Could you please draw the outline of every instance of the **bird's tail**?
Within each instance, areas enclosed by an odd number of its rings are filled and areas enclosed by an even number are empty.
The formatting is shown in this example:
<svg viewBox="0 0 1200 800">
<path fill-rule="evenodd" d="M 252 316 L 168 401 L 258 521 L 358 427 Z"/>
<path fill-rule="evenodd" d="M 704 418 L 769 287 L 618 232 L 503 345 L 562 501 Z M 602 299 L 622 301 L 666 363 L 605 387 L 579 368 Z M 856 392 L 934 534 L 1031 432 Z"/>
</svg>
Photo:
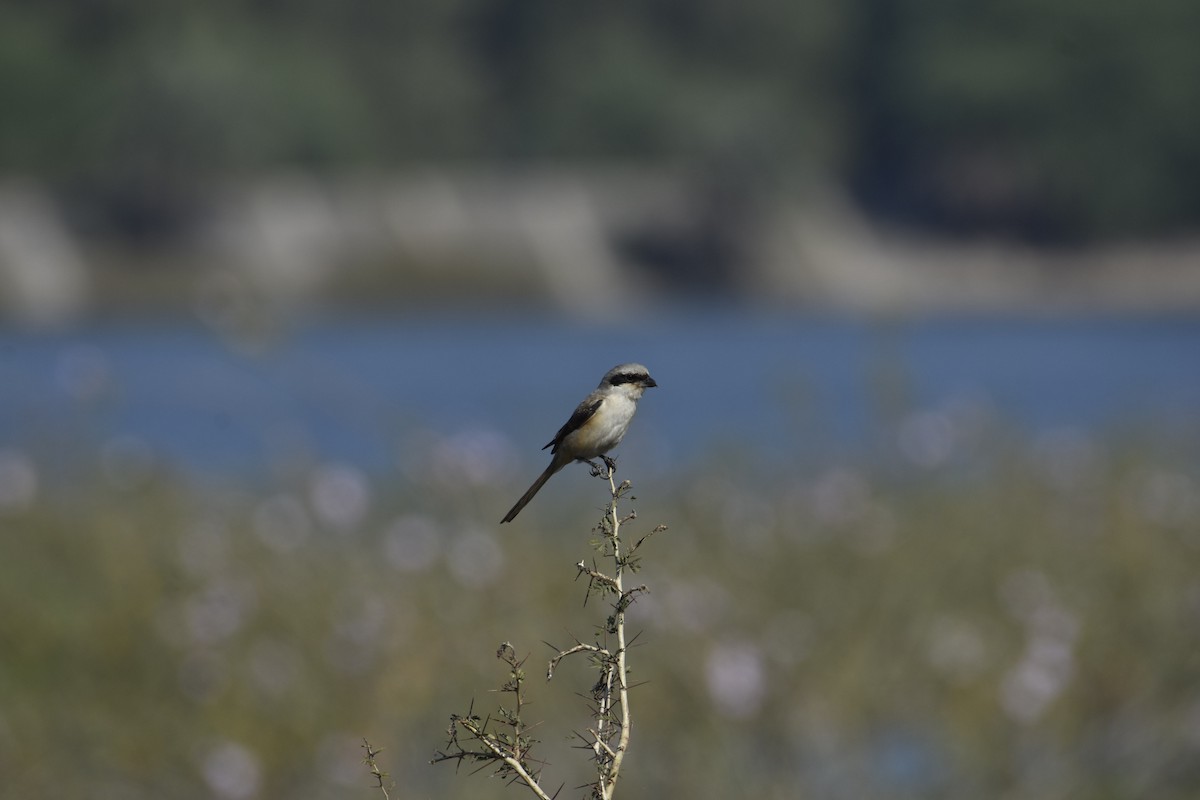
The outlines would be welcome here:
<svg viewBox="0 0 1200 800">
<path fill-rule="evenodd" d="M 535 481 L 501 521 L 502 524 L 512 521 L 519 513 L 533 498 L 536 494 L 553 474 L 559 470 L 561 466 L 555 458 L 546 469 Z"/>
</svg>

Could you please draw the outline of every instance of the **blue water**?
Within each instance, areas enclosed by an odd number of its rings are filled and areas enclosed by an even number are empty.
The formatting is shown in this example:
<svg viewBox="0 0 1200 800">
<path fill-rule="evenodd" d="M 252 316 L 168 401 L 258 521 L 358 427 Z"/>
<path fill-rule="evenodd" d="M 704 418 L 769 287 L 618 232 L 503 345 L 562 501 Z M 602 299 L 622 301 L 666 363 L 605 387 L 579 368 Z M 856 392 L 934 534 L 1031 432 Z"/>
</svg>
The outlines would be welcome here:
<svg viewBox="0 0 1200 800">
<path fill-rule="evenodd" d="M 661 386 L 645 399 L 626 450 L 652 447 L 665 461 L 678 463 L 736 446 L 769 458 L 817 458 L 868 447 L 904 414 L 968 401 L 1030 435 L 1061 427 L 1093 434 L 1134 427 L 1172 439 L 1200 431 L 1200 318 L 946 318 L 886 323 L 844 318 L 695 312 L 610 327 L 573 325 L 560 319 L 463 315 L 323 319 L 295 328 L 265 347 L 247 353 L 190 319 L 98 324 L 63 334 L 0 333 L 0 446 L 83 453 L 117 437 L 132 437 L 181 470 L 253 471 L 291 451 L 387 470 L 413 435 L 490 431 L 506 437 L 522 456 L 540 464 L 540 448 L 607 368 L 628 359 L 645 362 Z"/>
</svg>

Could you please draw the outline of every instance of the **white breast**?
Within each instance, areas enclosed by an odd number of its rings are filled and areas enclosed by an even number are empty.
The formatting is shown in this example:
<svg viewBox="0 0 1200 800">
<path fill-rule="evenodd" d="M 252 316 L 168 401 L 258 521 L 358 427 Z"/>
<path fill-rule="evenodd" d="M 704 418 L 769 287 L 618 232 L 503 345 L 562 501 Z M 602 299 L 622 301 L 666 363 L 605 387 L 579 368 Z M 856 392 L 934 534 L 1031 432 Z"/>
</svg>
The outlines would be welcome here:
<svg viewBox="0 0 1200 800">
<path fill-rule="evenodd" d="M 621 441 L 634 415 L 637 405 L 635 400 L 621 393 L 613 393 L 606 397 L 600 407 L 586 423 L 577 430 L 565 437 L 565 443 L 576 458 L 594 458 L 607 452 Z"/>
</svg>

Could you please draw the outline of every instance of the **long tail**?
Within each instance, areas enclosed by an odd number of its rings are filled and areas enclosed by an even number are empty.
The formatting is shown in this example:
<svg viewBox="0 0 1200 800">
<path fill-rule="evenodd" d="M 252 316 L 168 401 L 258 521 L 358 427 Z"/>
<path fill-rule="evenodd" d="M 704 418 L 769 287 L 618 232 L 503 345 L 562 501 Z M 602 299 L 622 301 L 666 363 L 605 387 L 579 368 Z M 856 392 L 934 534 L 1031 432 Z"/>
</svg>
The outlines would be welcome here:
<svg viewBox="0 0 1200 800">
<path fill-rule="evenodd" d="M 512 521 L 519 513 L 533 498 L 551 476 L 561 469 L 562 465 L 558 463 L 558 459 L 554 459 L 546 469 L 535 481 L 501 521 L 501 525 Z"/>
</svg>

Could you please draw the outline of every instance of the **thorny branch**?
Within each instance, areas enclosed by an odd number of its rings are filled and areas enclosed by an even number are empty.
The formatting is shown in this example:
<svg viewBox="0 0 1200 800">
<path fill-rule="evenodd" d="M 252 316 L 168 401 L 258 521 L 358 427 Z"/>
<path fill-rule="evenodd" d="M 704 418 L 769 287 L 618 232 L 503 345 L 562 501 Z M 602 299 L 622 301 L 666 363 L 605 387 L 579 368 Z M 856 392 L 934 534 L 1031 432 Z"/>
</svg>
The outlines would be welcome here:
<svg viewBox="0 0 1200 800">
<path fill-rule="evenodd" d="M 625 572 L 638 570 L 638 559 L 633 555 L 650 537 L 667 529 L 664 524 L 656 527 L 627 548 L 621 538 L 622 525 L 636 518 L 636 512 L 621 516 L 617 504 L 632 490 L 630 481 L 615 482 L 615 462 L 604 457 L 604 466 L 593 464 L 593 474 L 608 480 L 611 498 L 595 530 L 599 535 L 594 543 L 605 559 L 611 561 L 611 573 L 581 561 L 576 564 L 577 576 L 588 576 L 587 598 L 594 594 L 612 597 L 612 611 L 597 629 L 594 644 L 575 639 L 573 645 L 563 650 L 548 644 L 556 652 L 547 665 L 546 678 L 552 679 L 559 664 L 567 657 L 584 652 L 598 672 L 592 688 L 590 710 L 595 725 L 576 735 L 591 753 L 597 776 L 590 795 L 597 800 L 612 800 L 629 743 L 631 727 L 625 613 L 640 594 L 649 591 L 644 584 L 625 589 Z M 473 713 L 473 704 L 466 715 L 451 714 L 445 749 L 436 752 L 432 762 L 454 761 L 478 764 L 478 770 L 493 768 L 493 774 L 512 783 L 522 783 L 541 800 L 552 800 L 539 783 L 541 763 L 529 755 L 536 740 L 530 738 L 521 714 L 525 703 L 523 659 L 518 659 L 512 646 L 505 641 L 495 655 L 509 667 L 509 678 L 498 691 L 512 695 L 511 707 L 501 706 L 493 716 L 481 717 Z"/>
<path fill-rule="evenodd" d="M 598 526 L 600 550 L 612 561 L 613 571 L 607 574 L 581 560 L 576 565 L 578 575 L 587 575 L 589 580 L 588 593 L 614 594 L 613 611 L 598 634 L 598 638 L 616 637 L 615 649 L 605 643 L 587 644 L 577 640 L 574 646 L 557 652 L 548 664 L 547 679 L 551 678 L 558 665 L 564 658 L 579 653 L 588 653 L 598 669 L 598 678 L 592 689 L 594 728 L 589 728 L 586 737 L 579 736 L 592 751 L 597 771 L 597 781 L 593 789 L 593 797 L 608 800 L 612 798 L 629 743 L 631 727 L 625 622 L 625 613 L 639 594 L 649 590 L 643 585 L 626 590 L 624 586 L 625 570 L 636 571 L 636 561 L 630 556 L 652 535 L 667 528 L 659 525 L 624 552 L 620 529 L 624 523 L 636 518 L 635 511 L 623 517 L 618 512 L 618 501 L 632 489 L 629 481 L 614 482 L 615 465 L 606 459 L 607 472 L 597 467 L 594 472 L 608 480 L 611 500 Z"/>
</svg>

